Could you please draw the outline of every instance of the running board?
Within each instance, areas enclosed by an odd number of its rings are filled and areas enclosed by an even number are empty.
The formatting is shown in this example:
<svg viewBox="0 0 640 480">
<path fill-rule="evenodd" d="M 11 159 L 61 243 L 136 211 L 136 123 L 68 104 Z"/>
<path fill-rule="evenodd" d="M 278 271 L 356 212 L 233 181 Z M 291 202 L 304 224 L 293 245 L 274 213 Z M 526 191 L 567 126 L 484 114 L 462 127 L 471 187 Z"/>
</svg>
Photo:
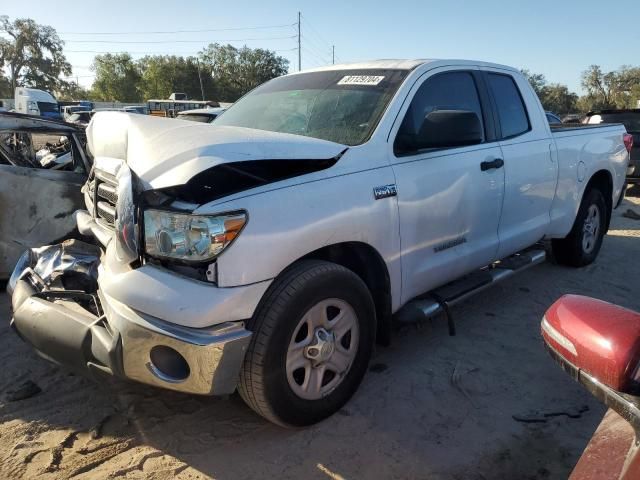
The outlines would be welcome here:
<svg viewBox="0 0 640 480">
<path fill-rule="evenodd" d="M 411 301 L 402 308 L 395 317 L 402 323 L 415 323 L 435 316 L 441 313 L 445 313 L 448 323 L 450 335 L 455 335 L 456 331 L 450 308 L 472 296 L 533 266 L 544 262 L 546 258 L 546 253 L 544 249 L 535 248 L 523 251 L 507 258 L 496 262 L 475 272 L 436 289 L 423 296 Z"/>
</svg>

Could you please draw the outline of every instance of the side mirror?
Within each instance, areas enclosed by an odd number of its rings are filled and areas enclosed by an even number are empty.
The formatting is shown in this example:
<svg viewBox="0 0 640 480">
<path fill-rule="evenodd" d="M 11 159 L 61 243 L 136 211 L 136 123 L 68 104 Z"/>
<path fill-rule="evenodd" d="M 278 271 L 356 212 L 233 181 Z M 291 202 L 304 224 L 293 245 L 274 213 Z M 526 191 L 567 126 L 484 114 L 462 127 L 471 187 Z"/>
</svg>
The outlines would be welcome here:
<svg viewBox="0 0 640 480">
<path fill-rule="evenodd" d="M 463 146 L 477 144 L 483 142 L 483 135 L 482 124 L 479 117 L 475 112 L 463 110 L 436 110 L 427 114 L 416 136 L 415 142 L 418 149 L 433 148 L 441 148 Z"/>
<path fill-rule="evenodd" d="M 542 335 L 549 351 L 558 362 L 581 383 L 591 390 L 593 394 L 610 404 L 611 396 L 614 392 L 635 395 L 640 394 L 640 314 L 609 303 L 578 295 L 566 295 L 555 302 L 547 311 L 542 321 Z"/>
</svg>

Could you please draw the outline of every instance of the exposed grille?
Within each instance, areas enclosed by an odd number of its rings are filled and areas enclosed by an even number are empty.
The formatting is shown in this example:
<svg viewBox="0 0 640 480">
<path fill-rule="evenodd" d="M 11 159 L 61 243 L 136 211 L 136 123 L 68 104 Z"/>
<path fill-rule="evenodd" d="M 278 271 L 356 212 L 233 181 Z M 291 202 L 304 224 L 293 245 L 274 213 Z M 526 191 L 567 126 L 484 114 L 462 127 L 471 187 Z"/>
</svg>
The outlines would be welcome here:
<svg viewBox="0 0 640 480">
<path fill-rule="evenodd" d="M 101 172 L 96 172 L 94 179 L 89 186 L 89 193 L 94 201 L 95 209 L 95 215 L 98 221 L 105 226 L 112 229 L 114 228 L 116 217 L 117 191 L 117 182 L 114 178 Z"/>
</svg>

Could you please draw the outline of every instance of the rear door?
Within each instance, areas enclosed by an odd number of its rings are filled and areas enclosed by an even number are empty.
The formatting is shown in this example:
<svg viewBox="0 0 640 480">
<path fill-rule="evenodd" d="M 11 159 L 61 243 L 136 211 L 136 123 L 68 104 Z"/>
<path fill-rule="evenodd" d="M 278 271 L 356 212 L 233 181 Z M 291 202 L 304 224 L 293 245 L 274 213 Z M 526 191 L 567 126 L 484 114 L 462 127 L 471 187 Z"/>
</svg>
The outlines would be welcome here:
<svg viewBox="0 0 640 480">
<path fill-rule="evenodd" d="M 522 77 L 512 75 L 510 71 L 497 69 L 485 69 L 485 77 L 493 102 L 500 145 L 504 162 L 505 188 L 504 205 L 498 231 L 500 242 L 498 257 L 503 258 L 532 245 L 544 237 L 550 223 L 550 212 L 555 193 L 558 174 L 558 168 L 555 149 L 546 117 L 540 108 L 528 112 L 527 105 L 537 105 L 538 101 L 528 84 L 518 84 L 525 81 Z"/>
<path fill-rule="evenodd" d="M 6 156 L 8 149 L 4 149 L 5 154 L 0 159 L 0 238 L 0 279 L 9 277 L 18 258 L 27 248 L 55 243 L 63 240 L 75 232 L 76 225 L 73 212 L 83 206 L 83 197 L 80 190 L 87 177 L 86 168 L 79 150 L 81 148 L 75 137 L 70 136 L 72 143 L 72 162 L 63 166 L 51 164 L 49 168 L 36 168 L 9 164 Z M 26 138 L 30 138 L 31 146 L 25 146 L 25 155 L 32 154 L 47 142 L 51 143 L 59 140 L 60 134 L 29 134 Z M 3 140 L 8 141 L 5 131 Z"/>
<path fill-rule="evenodd" d="M 448 67 L 428 72 L 414 85 L 390 135 L 390 154 L 396 180 L 400 224 L 403 303 L 423 293 L 493 261 L 498 249 L 498 229 L 504 189 L 504 172 L 502 168 L 481 169 L 481 163 L 501 158 L 501 151 L 496 139 L 488 98 L 477 69 Z M 416 134 L 426 114 L 435 110 L 463 110 L 476 112 L 483 122 L 484 138 L 481 144 L 460 147 L 402 151 L 397 143 Z"/>
</svg>

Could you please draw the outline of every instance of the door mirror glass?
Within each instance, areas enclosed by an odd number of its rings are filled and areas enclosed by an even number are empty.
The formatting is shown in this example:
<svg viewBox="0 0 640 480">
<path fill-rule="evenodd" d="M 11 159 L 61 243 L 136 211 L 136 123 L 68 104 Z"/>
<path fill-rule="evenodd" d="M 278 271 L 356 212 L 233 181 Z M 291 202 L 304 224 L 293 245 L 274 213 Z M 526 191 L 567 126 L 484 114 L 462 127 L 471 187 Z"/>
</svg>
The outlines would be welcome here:
<svg viewBox="0 0 640 480">
<path fill-rule="evenodd" d="M 552 351 L 581 372 L 585 372 L 599 382 L 618 392 L 637 395 L 640 391 L 640 373 L 638 369 L 640 358 L 640 314 L 609 303 L 578 295 L 567 295 L 560 299 L 550 307 L 542 321 L 542 334 L 547 345 Z"/>
<path fill-rule="evenodd" d="M 440 148 L 446 148 L 478 144 L 483 141 L 483 133 L 481 120 L 475 112 L 464 110 L 435 110 L 426 115 L 416 136 L 415 141 L 417 149 Z"/>
</svg>

